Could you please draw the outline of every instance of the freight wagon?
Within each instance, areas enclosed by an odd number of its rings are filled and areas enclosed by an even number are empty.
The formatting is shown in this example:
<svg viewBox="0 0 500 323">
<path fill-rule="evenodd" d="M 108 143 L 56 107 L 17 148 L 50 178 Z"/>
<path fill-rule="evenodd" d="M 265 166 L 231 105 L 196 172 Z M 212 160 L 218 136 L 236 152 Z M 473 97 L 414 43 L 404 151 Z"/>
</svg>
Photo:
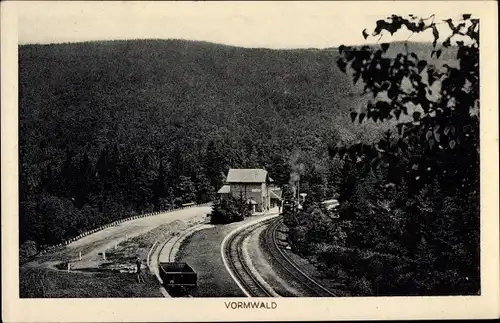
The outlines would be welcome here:
<svg viewBox="0 0 500 323">
<path fill-rule="evenodd" d="M 191 294 L 197 286 L 197 274 L 187 263 L 179 262 L 162 262 L 159 264 L 160 270 L 160 276 L 167 291 L 173 296 L 183 296 Z"/>
</svg>

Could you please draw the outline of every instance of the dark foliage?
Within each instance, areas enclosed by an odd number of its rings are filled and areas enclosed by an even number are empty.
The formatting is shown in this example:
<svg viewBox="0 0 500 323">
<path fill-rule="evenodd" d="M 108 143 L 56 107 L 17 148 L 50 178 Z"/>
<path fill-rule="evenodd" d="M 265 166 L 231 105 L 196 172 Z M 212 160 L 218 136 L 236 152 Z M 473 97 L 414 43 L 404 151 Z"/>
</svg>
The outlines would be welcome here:
<svg viewBox="0 0 500 323">
<path fill-rule="evenodd" d="M 392 53 L 390 44 L 357 48 L 340 46 L 342 56 L 336 61 L 341 71 L 352 73 L 354 83 L 360 80 L 371 99 L 362 109 L 350 113 L 351 120 L 361 124 L 368 121 L 395 123 L 396 133 L 390 131 L 376 144 L 359 143 L 354 145 L 330 147 L 329 154 L 341 169 L 338 188 L 341 206 L 339 221 L 323 220 L 328 232 L 342 232 L 342 239 L 333 240 L 325 235 L 313 235 L 317 225 L 307 222 L 294 229 L 297 233 L 291 236 L 297 250 L 315 255 L 324 269 L 334 277 L 343 277 L 345 287 L 360 295 L 453 295 L 476 294 L 480 292 L 479 226 L 479 21 L 466 14 L 460 21 L 446 20 L 438 23 L 434 18 L 402 17 L 394 15 L 378 22 L 372 36 L 379 36 L 385 32 L 393 34 L 403 26 L 415 33 L 431 30 L 434 36 L 433 49 L 425 56 L 407 49 Z M 433 64 L 432 57 L 438 58 L 448 52 L 454 53 L 457 64 Z M 440 37 L 437 25 L 448 26 L 451 35 L 444 40 Z M 306 211 L 308 217 L 319 213 L 318 207 Z M 365 39 L 369 34 L 364 30 Z"/>
<path fill-rule="evenodd" d="M 224 224 L 241 221 L 246 217 L 251 216 L 249 205 L 245 204 L 243 200 L 235 198 L 231 196 L 228 196 L 221 199 L 214 201 L 210 215 L 210 223 L 215 224 Z"/>
</svg>

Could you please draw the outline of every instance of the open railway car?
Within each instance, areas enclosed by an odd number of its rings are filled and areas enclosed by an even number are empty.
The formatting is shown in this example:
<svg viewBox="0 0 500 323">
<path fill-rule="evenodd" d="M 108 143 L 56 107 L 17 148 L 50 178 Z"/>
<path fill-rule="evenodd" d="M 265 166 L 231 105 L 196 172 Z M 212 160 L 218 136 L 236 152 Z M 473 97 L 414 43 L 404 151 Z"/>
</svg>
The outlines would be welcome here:
<svg viewBox="0 0 500 323">
<path fill-rule="evenodd" d="M 167 291 L 173 296 L 182 296 L 190 294 L 197 286 L 197 274 L 187 263 L 179 262 L 161 262 L 159 265 L 160 272 L 160 276 Z"/>
</svg>

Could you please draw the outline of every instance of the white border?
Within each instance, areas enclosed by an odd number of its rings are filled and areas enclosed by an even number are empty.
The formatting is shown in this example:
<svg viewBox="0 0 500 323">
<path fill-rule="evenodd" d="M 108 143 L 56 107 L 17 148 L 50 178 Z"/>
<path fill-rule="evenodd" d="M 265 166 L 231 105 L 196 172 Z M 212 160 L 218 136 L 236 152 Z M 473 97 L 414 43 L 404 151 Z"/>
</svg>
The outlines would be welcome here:
<svg viewBox="0 0 500 323">
<path fill-rule="evenodd" d="M 499 315 L 499 294 L 498 177 L 498 100 L 497 3 L 493 1 L 439 1 L 343 2 L 287 3 L 279 5 L 315 6 L 338 14 L 361 15 L 366 14 L 375 15 L 399 12 L 427 12 L 444 14 L 453 8 L 479 16 L 481 20 L 481 276 L 482 295 L 466 297 L 390 297 L 321 299 L 307 298 L 294 299 L 288 298 L 276 299 L 278 307 L 273 310 L 227 310 L 223 301 L 233 301 L 238 299 L 45 299 L 19 299 L 18 282 L 18 201 L 17 190 L 18 172 L 17 129 L 18 119 L 17 86 L 17 14 L 28 6 L 40 5 L 42 11 L 51 12 L 58 7 L 58 2 L 45 3 L 8 1 L 1 3 L 1 48 L 2 86 L 1 90 L 2 172 L 2 313 L 5 322 L 54 322 L 157 321 L 219 321 L 314 320 L 467 318 L 493 318 Z M 272 2 L 237 2 L 205 4 L 222 15 L 243 10 L 249 9 L 272 14 Z M 158 10 L 166 7 L 164 3 L 141 2 L 141 6 L 152 6 Z M 94 10 L 106 10 L 107 3 L 91 2 Z M 132 8 L 119 1 L 124 6 L 115 10 L 114 14 L 121 14 Z M 83 5 L 73 1 L 72 6 Z"/>
</svg>

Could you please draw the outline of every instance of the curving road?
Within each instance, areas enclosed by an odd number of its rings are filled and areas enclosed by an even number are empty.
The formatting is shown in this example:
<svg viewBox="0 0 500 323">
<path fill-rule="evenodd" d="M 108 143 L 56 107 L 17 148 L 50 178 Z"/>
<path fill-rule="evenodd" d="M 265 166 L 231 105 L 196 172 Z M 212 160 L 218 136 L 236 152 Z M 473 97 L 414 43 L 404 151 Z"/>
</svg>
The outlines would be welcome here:
<svg viewBox="0 0 500 323">
<path fill-rule="evenodd" d="M 55 264 L 60 262 L 73 261 L 85 262 L 86 261 L 98 261 L 101 257 L 99 253 L 112 248 L 116 245 L 128 239 L 143 235 L 160 226 L 167 224 L 172 224 L 172 230 L 181 230 L 187 226 L 204 221 L 207 214 L 211 212 L 211 206 L 199 206 L 160 214 L 128 221 L 84 237 L 67 245 L 63 250 L 41 256 L 26 265 L 31 266 L 42 266 L 51 267 Z M 79 260 L 80 252 L 83 257 Z"/>
</svg>

